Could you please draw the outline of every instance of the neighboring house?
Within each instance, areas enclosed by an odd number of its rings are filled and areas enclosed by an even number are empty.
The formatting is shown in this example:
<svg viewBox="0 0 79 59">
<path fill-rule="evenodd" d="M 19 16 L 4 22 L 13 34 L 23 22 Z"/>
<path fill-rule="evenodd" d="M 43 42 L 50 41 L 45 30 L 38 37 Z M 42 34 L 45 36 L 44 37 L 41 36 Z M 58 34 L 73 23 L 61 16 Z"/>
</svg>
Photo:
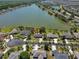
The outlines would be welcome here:
<svg viewBox="0 0 79 59">
<path fill-rule="evenodd" d="M 46 51 L 42 50 L 43 51 L 38 50 L 34 50 L 36 51 L 33 51 L 33 59 L 37 58 L 38 59 L 42 59 L 47 58 L 47 56 Z"/>
<path fill-rule="evenodd" d="M 49 0 L 57 4 L 69 5 L 79 5 L 79 0 Z"/>
<path fill-rule="evenodd" d="M 16 34 L 20 32 L 15 28 L 8 34 Z"/>
<path fill-rule="evenodd" d="M 24 31 L 20 31 L 20 34 L 25 36 L 29 36 L 31 33 L 31 31 L 29 30 L 22 30 Z"/>
<path fill-rule="evenodd" d="M 53 50 L 52 52 L 52 56 L 55 56 L 60 53 L 56 50 Z"/>
<path fill-rule="evenodd" d="M 43 35 L 39 33 L 35 33 L 34 36 L 34 38 L 43 38 Z"/>
<path fill-rule="evenodd" d="M 16 39 L 12 39 L 14 40 L 10 40 L 7 44 L 7 46 L 11 47 L 21 45 L 25 44 L 24 43 L 22 40 Z"/>
<path fill-rule="evenodd" d="M 73 39 L 74 38 L 72 34 L 69 32 L 67 33 L 65 33 L 61 35 L 59 36 L 62 37 L 65 39 Z"/>
<path fill-rule="evenodd" d="M 19 59 L 19 57 L 18 57 L 20 54 L 20 52 L 13 52 L 9 55 L 8 59 Z"/>
<path fill-rule="evenodd" d="M 5 37 L 5 33 L 0 32 L 0 41 L 3 41 Z"/>
<path fill-rule="evenodd" d="M 43 50 L 43 51 L 38 52 L 40 53 L 38 57 L 38 59 L 47 59 L 47 55 L 46 51 Z"/>
<path fill-rule="evenodd" d="M 67 54 L 63 53 L 59 53 L 55 55 L 55 59 L 69 59 Z"/>
<path fill-rule="evenodd" d="M 77 33 L 73 33 L 76 38 L 79 39 L 79 32 Z"/>
<path fill-rule="evenodd" d="M 47 38 L 51 39 L 58 38 L 58 35 L 50 33 L 48 33 L 47 36 Z"/>
<path fill-rule="evenodd" d="M 36 58 L 38 58 L 39 55 L 38 50 L 34 50 L 32 53 L 33 55 L 33 59 Z"/>
<path fill-rule="evenodd" d="M 69 3 L 68 0 L 59 0 L 61 1 L 57 0 L 52 0 L 54 3 L 59 4 L 64 4 L 65 5 Z"/>
<path fill-rule="evenodd" d="M 79 59 L 79 52 L 75 51 L 75 57 L 78 59 Z"/>
</svg>

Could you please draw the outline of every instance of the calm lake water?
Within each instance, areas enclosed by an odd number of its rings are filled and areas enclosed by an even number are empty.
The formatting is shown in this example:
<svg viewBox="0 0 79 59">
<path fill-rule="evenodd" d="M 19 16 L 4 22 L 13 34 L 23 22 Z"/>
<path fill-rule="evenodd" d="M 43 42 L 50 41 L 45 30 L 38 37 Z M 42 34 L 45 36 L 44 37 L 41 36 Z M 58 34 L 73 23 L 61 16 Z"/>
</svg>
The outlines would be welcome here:
<svg viewBox="0 0 79 59">
<path fill-rule="evenodd" d="M 2 15 L 0 15 L 0 26 L 4 26 L 13 25 L 19 25 L 32 26 L 34 27 L 43 26 L 54 29 L 61 29 L 66 30 L 64 29 L 69 29 L 70 26 L 63 22 L 59 19 L 53 16 L 51 16 L 47 13 L 49 12 L 44 11 L 34 4 L 30 5 L 32 6 L 28 6 L 16 9 L 17 10 L 14 10 Z"/>
</svg>

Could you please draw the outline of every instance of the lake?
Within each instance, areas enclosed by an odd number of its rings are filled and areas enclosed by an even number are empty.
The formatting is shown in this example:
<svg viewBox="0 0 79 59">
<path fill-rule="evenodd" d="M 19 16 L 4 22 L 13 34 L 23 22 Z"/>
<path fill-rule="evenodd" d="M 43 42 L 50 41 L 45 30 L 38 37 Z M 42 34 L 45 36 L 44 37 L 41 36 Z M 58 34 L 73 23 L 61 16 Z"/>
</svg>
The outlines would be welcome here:
<svg viewBox="0 0 79 59">
<path fill-rule="evenodd" d="M 62 21 L 62 20 L 57 18 L 53 16 L 51 16 L 47 13 L 49 12 L 44 11 L 41 9 L 35 4 L 31 4 L 30 6 L 22 7 L 12 11 L 8 12 L 4 14 L 0 15 L 0 26 L 4 26 L 17 25 L 15 26 L 20 25 L 27 26 L 38 27 L 45 26 L 45 27 L 53 29 L 66 30 L 70 28 L 70 26 Z"/>
</svg>

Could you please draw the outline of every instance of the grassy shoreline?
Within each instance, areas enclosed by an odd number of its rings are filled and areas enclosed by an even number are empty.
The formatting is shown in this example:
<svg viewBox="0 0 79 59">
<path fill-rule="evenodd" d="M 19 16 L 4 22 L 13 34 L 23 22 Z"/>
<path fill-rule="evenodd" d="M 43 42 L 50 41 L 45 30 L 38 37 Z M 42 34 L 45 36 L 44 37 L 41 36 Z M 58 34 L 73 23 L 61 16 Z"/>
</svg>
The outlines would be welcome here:
<svg viewBox="0 0 79 59">
<path fill-rule="evenodd" d="M 68 32 L 68 30 L 58 30 L 58 29 L 51 29 L 51 28 L 47 28 L 45 27 L 46 30 L 46 33 L 54 33 L 58 35 L 58 34 L 63 34 L 64 32 Z M 14 28 L 17 29 L 19 26 L 6 26 L 1 28 L 1 31 L 0 32 L 7 33 L 11 32 Z M 35 32 L 38 32 L 38 30 L 40 27 L 31 27 L 31 28 L 34 28 L 36 31 Z M 23 26 L 25 28 L 25 27 L 28 27 L 28 26 Z M 29 26 L 30 27 L 30 26 Z"/>
</svg>

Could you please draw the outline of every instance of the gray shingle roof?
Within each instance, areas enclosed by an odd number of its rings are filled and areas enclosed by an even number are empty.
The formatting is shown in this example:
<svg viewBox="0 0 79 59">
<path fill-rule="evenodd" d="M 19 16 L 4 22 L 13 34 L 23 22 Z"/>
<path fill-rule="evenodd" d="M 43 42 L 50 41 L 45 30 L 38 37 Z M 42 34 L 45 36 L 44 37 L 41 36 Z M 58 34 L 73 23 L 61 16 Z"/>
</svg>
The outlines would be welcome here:
<svg viewBox="0 0 79 59">
<path fill-rule="evenodd" d="M 7 44 L 10 48 L 11 47 L 19 45 L 23 45 L 25 43 L 21 40 L 15 39 L 10 40 Z"/>
<path fill-rule="evenodd" d="M 42 51 L 36 50 L 37 51 L 33 51 L 33 57 L 39 57 L 39 55 L 42 55 L 43 58 L 48 56 L 46 56 L 46 51 Z"/>
<path fill-rule="evenodd" d="M 7 33 L 0 32 L 0 35 L 5 34 Z"/>
<path fill-rule="evenodd" d="M 55 58 L 56 59 L 68 59 L 68 56 L 69 55 L 60 53 L 56 55 Z"/>
<path fill-rule="evenodd" d="M 39 54 L 38 51 L 33 51 L 33 57 L 38 57 Z"/>
<path fill-rule="evenodd" d="M 72 33 L 67 32 L 69 33 L 65 33 L 59 36 L 66 38 L 64 39 L 72 39 L 73 37 L 74 36 L 70 34 Z"/>
<path fill-rule="evenodd" d="M 58 38 L 58 35 L 57 35 L 50 33 L 48 35 L 47 33 L 47 38 L 53 39 L 54 38 Z"/>
<path fill-rule="evenodd" d="M 78 58 L 76 59 L 79 59 L 79 52 L 78 52 L 76 54 L 75 52 L 75 56 Z"/>
<path fill-rule="evenodd" d="M 14 28 L 9 34 L 13 34 L 18 33 L 18 30 Z"/>
<path fill-rule="evenodd" d="M 56 49 L 55 51 L 52 51 L 52 54 L 55 56 L 59 53 Z"/>
<path fill-rule="evenodd" d="M 36 38 L 42 38 L 43 36 L 43 35 L 39 33 L 35 33 L 34 36 Z"/>
<path fill-rule="evenodd" d="M 75 37 L 79 39 L 79 32 L 77 33 L 73 33 Z"/>
<path fill-rule="evenodd" d="M 24 30 L 19 33 L 22 35 L 23 35 L 27 36 L 31 34 L 31 31 L 29 30 Z"/>
</svg>

